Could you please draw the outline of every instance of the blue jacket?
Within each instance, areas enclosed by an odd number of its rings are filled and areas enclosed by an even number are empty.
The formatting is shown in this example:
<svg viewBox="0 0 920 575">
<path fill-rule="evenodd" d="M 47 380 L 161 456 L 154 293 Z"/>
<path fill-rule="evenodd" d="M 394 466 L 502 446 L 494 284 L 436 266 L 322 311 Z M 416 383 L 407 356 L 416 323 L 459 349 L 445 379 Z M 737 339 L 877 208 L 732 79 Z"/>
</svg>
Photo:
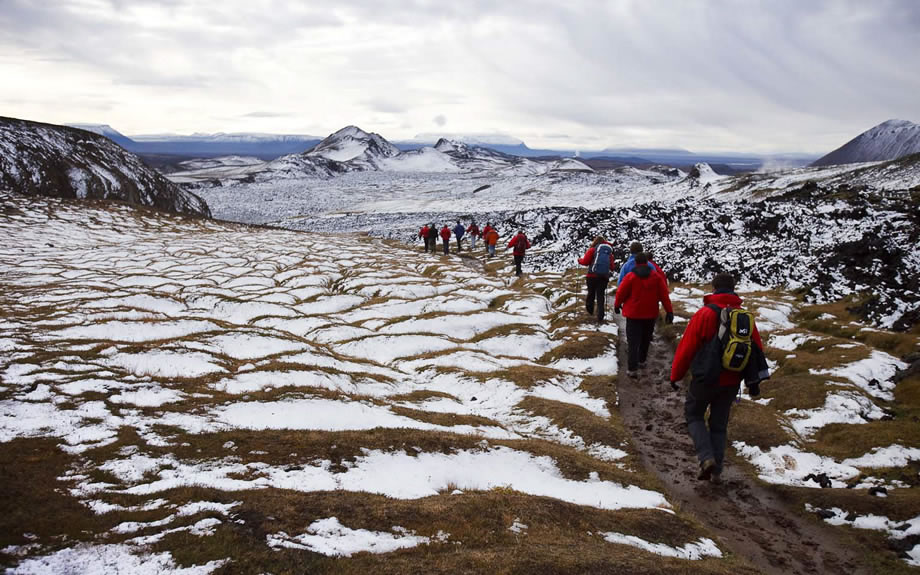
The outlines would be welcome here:
<svg viewBox="0 0 920 575">
<path fill-rule="evenodd" d="M 457 224 L 453 229 L 454 234 L 458 239 L 462 238 L 465 232 L 465 228 L 460 224 Z"/>
<path fill-rule="evenodd" d="M 617 285 L 621 283 L 626 275 L 632 271 L 635 267 L 635 255 L 630 255 L 630 256 L 620 269 Z M 649 267 L 653 270 L 658 271 L 654 264 L 649 263 Z"/>
</svg>

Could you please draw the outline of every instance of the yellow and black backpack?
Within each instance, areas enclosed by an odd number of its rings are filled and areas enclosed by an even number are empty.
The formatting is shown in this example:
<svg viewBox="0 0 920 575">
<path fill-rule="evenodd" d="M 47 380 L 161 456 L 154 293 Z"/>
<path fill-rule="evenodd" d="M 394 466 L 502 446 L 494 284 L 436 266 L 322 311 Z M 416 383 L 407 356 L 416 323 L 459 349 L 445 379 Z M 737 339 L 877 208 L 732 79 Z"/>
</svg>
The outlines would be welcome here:
<svg viewBox="0 0 920 575">
<path fill-rule="evenodd" d="M 691 365 L 691 369 L 694 379 L 709 385 L 716 385 L 723 370 L 744 374 L 750 364 L 754 347 L 753 336 L 755 323 L 753 313 L 740 308 L 719 307 L 713 304 L 705 305 L 716 313 L 719 326 L 715 334 L 696 355 Z"/>
</svg>

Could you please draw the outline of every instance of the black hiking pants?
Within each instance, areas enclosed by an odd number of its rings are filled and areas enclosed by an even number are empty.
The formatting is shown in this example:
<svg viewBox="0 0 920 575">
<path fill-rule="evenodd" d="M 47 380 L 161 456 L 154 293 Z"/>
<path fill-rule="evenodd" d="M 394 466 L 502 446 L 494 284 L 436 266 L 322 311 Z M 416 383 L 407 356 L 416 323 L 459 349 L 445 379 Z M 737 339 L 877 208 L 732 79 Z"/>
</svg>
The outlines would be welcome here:
<svg viewBox="0 0 920 575">
<path fill-rule="evenodd" d="M 739 390 L 739 385 L 725 387 L 706 385 L 701 382 L 691 382 L 685 401 L 685 417 L 689 433 L 693 441 L 700 464 L 710 458 L 715 460 L 717 474 L 722 471 L 727 441 L 727 428 L 731 408 Z M 708 407 L 709 411 L 708 427 L 704 418 Z"/>
<path fill-rule="evenodd" d="M 626 318 L 626 329 L 628 352 L 628 370 L 633 371 L 637 370 L 640 363 L 646 363 L 648 352 L 652 339 L 657 318 L 647 319 L 638 319 Z"/>
<path fill-rule="evenodd" d="M 596 308 L 598 322 L 603 322 L 605 314 L 606 290 L 609 281 L 609 277 L 586 277 L 587 290 L 587 294 L 585 302 L 587 313 L 593 315 Z"/>
<path fill-rule="evenodd" d="M 522 276 L 522 271 L 521 266 L 525 255 L 514 255 L 515 272 L 517 276 Z"/>
<path fill-rule="evenodd" d="M 457 251 L 460 252 L 461 250 L 461 237 L 457 237 Z"/>
<path fill-rule="evenodd" d="M 424 249 L 426 253 L 429 251 L 429 239 L 426 237 L 423 238 L 424 242 Z"/>
<path fill-rule="evenodd" d="M 444 255 L 449 254 L 449 240 L 447 239 L 443 239 L 443 251 Z"/>
</svg>

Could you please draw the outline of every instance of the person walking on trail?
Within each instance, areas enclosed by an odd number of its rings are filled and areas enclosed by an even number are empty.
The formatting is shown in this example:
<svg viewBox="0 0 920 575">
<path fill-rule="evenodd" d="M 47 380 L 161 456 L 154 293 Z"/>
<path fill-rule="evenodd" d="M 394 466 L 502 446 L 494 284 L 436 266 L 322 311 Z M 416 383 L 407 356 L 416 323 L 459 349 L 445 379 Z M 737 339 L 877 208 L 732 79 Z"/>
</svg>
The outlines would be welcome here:
<svg viewBox="0 0 920 575">
<path fill-rule="evenodd" d="M 521 266 L 527 249 L 532 247 L 523 230 L 520 230 L 509 242 L 507 246 L 509 248 L 513 248 L 513 253 L 516 276 L 520 277 L 522 274 Z"/>
<path fill-rule="evenodd" d="M 586 310 L 589 315 L 594 315 L 596 309 L 598 323 L 603 323 L 605 314 L 606 290 L 614 263 L 612 247 L 602 236 L 597 236 L 586 252 L 578 261 L 579 265 L 588 266 L 586 276 L 587 294 L 585 302 Z"/>
<path fill-rule="evenodd" d="M 456 238 L 457 244 L 457 248 L 458 254 L 461 250 L 461 241 L 464 235 L 466 228 L 458 221 L 456 225 L 453 229 L 453 232 Z"/>
<path fill-rule="evenodd" d="M 489 253 L 489 245 L 487 239 L 489 237 L 489 233 L 494 229 L 491 222 L 487 222 L 486 226 L 482 230 L 482 235 L 485 246 L 486 252 Z M 494 253 L 489 254 L 494 256 Z"/>
<path fill-rule="evenodd" d="M 475 251 L 477 240 L 480 234 L 480 231 L 475 221 L 471 221 L 470 227 L 467 227 L 466 232 L 470 235 L 471 241 L 471 251 Z"/>
<path fill-rule="evenodd" d="M 693 315 L 679 343 L 673 360 L 670 377 L 671 385 L 675 390 L 689 368 L 692 377 L 685 399 L 685 418 L 699 461 L 698 479 L 720 484 L 727 439 L 727 428 L 731 408 L 740 388 L 740 382 L 744 379 L 751 397 L 760 395 L 760 381 L 769 378 L 769 371 L 763 351 L 763 344 L 752 314 L 741 309 L 742 299 L 734 292 L 735 280 L 729 273 L 718 273 L 712 280 L 713 293 L 703 296 L 704 306 Z M 704 416 L 709 409 L 708 429 Z"/>
<path fill-rule="evenodd" d="M 614 314 L 622 313 L 626 318 L 626 329 L 628 352 L 627 376 L 637 377 L 639 368 L 645 366 L 649 348 L 654 332 L 655 324 L 659 316 L 659 302 L 665 307 L 667 324 L 673 323 L 674 314 L 667 287 L 661 274 L 654 271 L 648 264 L 647 254 L 641 253 L 635 255 L 636 266 L 624 279 L 616 291 Z"/>
<path fill-rule="evenodd" d="M 484 235 L 484 240 L 487 247 L 488 257 L 494 257 L 496 248 L 499 238 L 499 234 L 495 228 L 489 227 L 488 231 Z"/>
<path fill-rule="evenodd" d="M 630 246 L 630 255 L 626 262 L 621 266 L 617 283 L 618 287 L 622 283 L 625 277 L 632 271 L 636 264 L 635 259 L 636 255 L 644 251 L 641 242 L 633 242 Z M 650 268 L 654 271 L 658 271 L 658 267 L 651 263 Z"/>
<path fill-rule="evenodd" d="M 443 252 L 445 255 L 449 254 L 449 243 L 451 235 L 451 232 L 446 224 L 444 224 L 440 231 L 440 236 L 443 242 Z"/>
<path fill-rule="evenodd" d="M 429 244 L 428 231 L 429 229 L 426 223 L 421 229 L 419 233 L 419 237 L 423 238 L 424 244 L 424 249 L 426 253 L 429 251 Z"/>
<path fill-rule="evenodd" d="M 437 249 L 438 230 L 435 224 L 432 223 L 428 225 L 427 237 L 428 239 L 428 244 L 432 254 L 436 253 Z"/>
</svg>

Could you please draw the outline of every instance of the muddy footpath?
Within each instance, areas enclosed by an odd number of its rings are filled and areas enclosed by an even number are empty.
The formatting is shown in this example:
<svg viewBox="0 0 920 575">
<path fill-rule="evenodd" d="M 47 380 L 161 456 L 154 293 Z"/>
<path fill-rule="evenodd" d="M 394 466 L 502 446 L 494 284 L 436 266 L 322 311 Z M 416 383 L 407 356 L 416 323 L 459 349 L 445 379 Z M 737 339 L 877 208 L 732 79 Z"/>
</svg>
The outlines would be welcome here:
<svg viewBox="0 0 920 575">
<path fill-rule="evenodd" d="M 683 413 L 685 385 L 678 391 L 672 390 L 668 382 L 673 351 L 671 344 L 656 337 L 652 344 L 647 365 L 635 379 L 626 376 L 626 356 L 625 319 L 615 316 L 619 325 L 620 372 L 617 383 L 620 413 L 640 454 L 643 465 L 655 472 L 667 489 L 670 501 L 706 525 L 718 538 L 720 547 L 748 560 L 752 566 L 767 574 L 788 575 L 835 573 L 860 574 L 869 572 L 860 558 L 859 551 L 843 543 L 831 527 L 810 519 L 781 500 L 779 495 L 727 459 L 721 486 L 697 479 L 698 464 L 690 437 L 687 433 Z"/>
</svg>

